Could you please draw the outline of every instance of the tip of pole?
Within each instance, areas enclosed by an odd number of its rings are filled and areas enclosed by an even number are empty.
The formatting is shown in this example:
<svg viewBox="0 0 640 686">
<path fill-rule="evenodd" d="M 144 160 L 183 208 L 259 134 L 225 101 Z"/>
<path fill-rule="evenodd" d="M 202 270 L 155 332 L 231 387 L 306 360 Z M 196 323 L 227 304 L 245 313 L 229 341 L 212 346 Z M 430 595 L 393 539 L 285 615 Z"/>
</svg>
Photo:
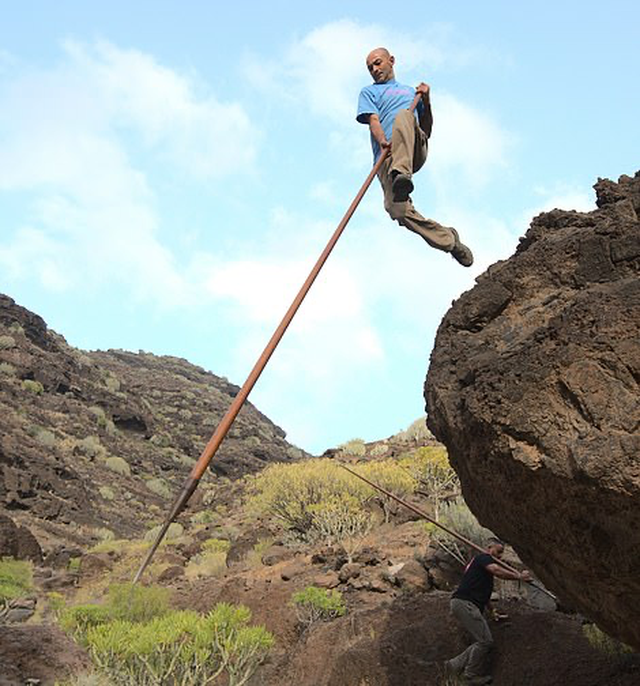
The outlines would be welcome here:
<svg viewBox="0 0 640 686">
<path fill-rule="evenodd" d="M 136 584 L 150 563 L 156 551 L 167 532 L 171 524 L 185 506 L 187 502 L 197 486 L 198 480 L 190 477 L 176 499 L 169 514 L 144 560 L 134 577 L 133 584 Z"/>
</svg>

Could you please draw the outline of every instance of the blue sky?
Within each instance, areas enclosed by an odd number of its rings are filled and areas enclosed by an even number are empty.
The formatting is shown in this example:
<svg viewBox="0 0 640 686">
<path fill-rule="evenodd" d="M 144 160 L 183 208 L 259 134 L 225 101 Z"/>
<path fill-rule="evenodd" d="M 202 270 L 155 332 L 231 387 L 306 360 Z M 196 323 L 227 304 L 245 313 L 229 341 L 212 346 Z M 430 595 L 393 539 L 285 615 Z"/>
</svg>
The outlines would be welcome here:
<svg viewBox="0 0 640 686">
<path fill-rule="evenodd" d="M 385 217 L 377 184 L 372 187 L 250 399 L 286 431 L 291 441 L 315 453 L 354 437 L 372 440 L 398 432 L 423 412 L 422 386 L 437 325 L 447 308 L 491 262 L 510 256 L 533 215 L 552 207 L 591 210 L 595 178 L 633 174 L 640 166 L 640 88 L 640 6 L 633 1 L 589 2 L 404 2 L 394 10 L 388 2 L 122 2 L 24 2 L 0 2 L 0 290 L 41 315 L 74 346 L 89 349 L 121 348 L 181 356 L 241 385 L 372 164 L 366 128 L 354 122 L 358 90 L 369 82 L 363 59 L 371 48 L 386 44 L 395 55 L 398 81 L 431 83 L 435 122 L 427 166 L 416 179 L 415 205 L 426 215 L 457 228 L 476 254 L 476 265 L 467 271 Z"/>
</svg>

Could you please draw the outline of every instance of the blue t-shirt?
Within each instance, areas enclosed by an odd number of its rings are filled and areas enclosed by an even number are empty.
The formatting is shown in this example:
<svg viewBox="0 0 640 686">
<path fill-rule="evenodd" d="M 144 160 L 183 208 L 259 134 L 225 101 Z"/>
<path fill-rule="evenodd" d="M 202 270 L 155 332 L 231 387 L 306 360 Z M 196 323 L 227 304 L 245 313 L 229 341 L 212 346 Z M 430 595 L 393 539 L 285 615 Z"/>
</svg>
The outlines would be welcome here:
<svg viewBox="0 0 640 686">
<path fill-rule="evenodd" d="M 390 142 L 396 114 L 403 109 L 409 109 L 415 96 L 415 88 L 401 84 L 394 80 L 383 83 L 373 83 L 363 88 L 360 92 L 358 103 L 357 122 L 368 124 L 368 115 L 374 114 L 378 116 L 386 137 Z M 380 147 L 372 135 L 371 139 L 374 157 L 374 162 L 379 157 Z M 416 118 L 421 113 L 423 105 L 421 101 L 415 111 Z"/>
</svg>

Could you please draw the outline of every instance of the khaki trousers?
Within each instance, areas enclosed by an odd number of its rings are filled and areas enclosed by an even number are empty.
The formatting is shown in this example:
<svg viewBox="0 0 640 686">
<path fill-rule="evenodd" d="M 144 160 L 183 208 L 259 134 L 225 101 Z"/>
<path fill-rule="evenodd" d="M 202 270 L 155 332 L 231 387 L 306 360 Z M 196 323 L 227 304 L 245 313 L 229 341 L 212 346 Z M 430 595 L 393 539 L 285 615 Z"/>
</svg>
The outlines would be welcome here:
<svg viewBox="0 0 640 686">
<path fill-rule="evenodd" d="M 378 173 L 384 196 L 384 207 L 388 214 L 401 225 L 419 235 L 431 246 L 442 251 L 449 252 L 454 248 L 455 240 L 452 230 L 430 219 L 424 218 L 414 207 L 410 198 L 404 202 L 393 202 L 391 170 L 397 171 L 404 174 L 411 175 L 423 166 L 427 157 L 427 137 L 419 126 L 414 114 L 407 110 L 400 110 L 394 122 L 391 143 L 391 153 L 385 160 Z"/>
<path fill-rule="evenodd" d="M 490 629 L 479 608 L 472 602 L 460 599 L 453 598 L 450 603 L 451 612 L 460 625 L 472 636 L 475 642 L 459 655 L 448 662 L 457 674 L 463 674 L 472 683 L 488 674 L 487 660 L 494 646 L 493 639 Z"/>
</svg>

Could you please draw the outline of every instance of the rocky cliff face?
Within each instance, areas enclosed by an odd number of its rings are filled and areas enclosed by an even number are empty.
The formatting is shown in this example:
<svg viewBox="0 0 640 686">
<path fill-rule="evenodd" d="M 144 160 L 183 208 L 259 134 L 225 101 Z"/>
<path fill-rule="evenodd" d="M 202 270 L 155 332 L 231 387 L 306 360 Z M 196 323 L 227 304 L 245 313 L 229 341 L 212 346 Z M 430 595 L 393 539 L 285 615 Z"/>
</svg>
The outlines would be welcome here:
<svg viewBox="0 0 640 686">
<path fill-rule="evenodd" d="M 430 429 L 447 447 L 453 465 L 460 477 L 465 499 L 483 523 L 512 543 L 521 557 L 562 600 L 598 622 L 603 629 L 639 648 L 640 640 L 640 482 L 640 172 L 632 178 L 623 175 L 617 183 L 602 179 L 595 185 L 598 209 L 589 213 L 554 211 L 536 216 L 513 257 L 490 267 L 472 290 L 464 294 L 448 312 L 439 329 L 425 387 Z"/>
<path fill-rule="evenodd" d="M 48 538 L 87 543 L 107 528 L 116 535 L 138 535 L 161 517 L 189 473 L 190 468 L 239 389 L 228 381 L 180 359 L 120 351 L 86 352 L 72 348 L 38 316 L 15 303 L 10 297 L 0 295 L 0 510 L 31 529 L 41 541 Z M 212 464 L 213 475 L 204 479 L 205 487 L 255 471 L 272 461 L 286 461 L 302 457 L 304 453 L 285 441 L 285 432 L 248 403 L 240 414 Z"/>
</svg>

